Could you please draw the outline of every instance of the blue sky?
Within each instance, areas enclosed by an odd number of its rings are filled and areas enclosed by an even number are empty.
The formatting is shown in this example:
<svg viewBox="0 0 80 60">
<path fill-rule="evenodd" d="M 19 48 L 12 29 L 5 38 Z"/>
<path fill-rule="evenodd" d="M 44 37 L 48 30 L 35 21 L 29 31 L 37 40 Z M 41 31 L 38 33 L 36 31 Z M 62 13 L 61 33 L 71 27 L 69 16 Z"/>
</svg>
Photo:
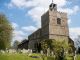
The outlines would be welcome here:
<svg viewBox="0 0 80 60">
<path fill-rule="evenodd" d="M 20 41 L 23 39 L 27 38 L 27 36 L 39 28 L 40 28 L 40 22 L 41 24 L 40 20 L 40 16 L 49 9 L 48 8 L 48 7 L 51 2 L 51 0 L 0 0 L 0 12 L 5 14 L 11 23 L 14 29 L 13 34 L 13 41 L 17 40 Z M 70 35 L 72 38 L 76 38 L 78 34 L 79 36 L 80 34 L 80 2 L 79 4 L 80 0 L 54 0 L 54 4 L 55 2 L 58 6 L 58 10 L 62 12 L 67 12 L 68 16 L 68 21 L 70 33 Z"/>
</svg>

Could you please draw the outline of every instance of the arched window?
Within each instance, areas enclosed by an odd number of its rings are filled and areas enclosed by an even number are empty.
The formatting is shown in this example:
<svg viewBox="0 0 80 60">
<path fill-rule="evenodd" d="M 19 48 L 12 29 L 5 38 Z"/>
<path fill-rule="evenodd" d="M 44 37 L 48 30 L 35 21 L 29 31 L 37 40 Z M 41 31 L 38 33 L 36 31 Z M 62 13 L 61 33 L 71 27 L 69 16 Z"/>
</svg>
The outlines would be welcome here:
<svg viewBox="0 0 80 60">
<path fill-rule="evenodd" d="M 57 18 L 57 24 L 61 24 L 61 19 L 59 18 Z"/>
</svg>

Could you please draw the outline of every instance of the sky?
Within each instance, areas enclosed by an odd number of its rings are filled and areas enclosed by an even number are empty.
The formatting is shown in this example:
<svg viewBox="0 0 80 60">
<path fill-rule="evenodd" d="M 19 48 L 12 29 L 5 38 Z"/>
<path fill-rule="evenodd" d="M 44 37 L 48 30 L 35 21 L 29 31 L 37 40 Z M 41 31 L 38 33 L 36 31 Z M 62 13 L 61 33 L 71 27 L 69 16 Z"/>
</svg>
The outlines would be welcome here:
<svg viewBox="0 0 80 60">
<path fill-rule="evenodd" d="M 13 38 L 12 41 L 13 41 L 17 40 L 21 42 L 23 39 L 27 39 L 30 34 L 35 31 L 39 28 L 41 27 L 41 15 L 45 13 L 49 8 L 50 3 L 51 5 L 52 0 L 0 0 L 0 13 L 1 13 L 5 14 L 8 19 L 11 23 L 13 28 L 14 28 L 13 34 Z M 76 41 L 75 38 L 77 38 L 78 35 L 80 35 L 80 0 L 53 0 L 56 5 L 57 3 L 58 9 L 58 11 L 62 12 L 66 12 L 68 15 L 68 21 L 70 36 L 74 41 Z"/>
</svg>

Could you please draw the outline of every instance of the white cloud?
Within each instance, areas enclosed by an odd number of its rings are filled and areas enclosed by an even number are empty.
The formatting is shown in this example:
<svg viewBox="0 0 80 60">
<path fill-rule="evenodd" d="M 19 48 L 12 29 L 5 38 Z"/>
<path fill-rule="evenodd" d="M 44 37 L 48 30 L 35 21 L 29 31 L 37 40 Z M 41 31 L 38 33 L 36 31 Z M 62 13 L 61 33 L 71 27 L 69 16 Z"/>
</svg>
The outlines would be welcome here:
<svg viewBox="0 0 80 60">
<path fill-rule="evenodd" d="M 20 26 L 17 25 L 19 24 L 17 24 L 13 22 L 12 23 L 12 28 L 14 29 Z"/>
<path fill-rule="evenodd" d="M 79 44 L 80 40 L 79 38 L 78 40 L 78 36 L 80 36 L 80 27 L 74 27 L 76 28 L 71 28 L 69 29 L 70 35 L 70 36 L 74 41 L 75 47 L 76 47 L 80 46 L 80 42 Z"/>
<path fill-rule="evenodd" d="M 76 27 L 74 28 L 70 28 L 70 33 L 74 33 L 75 34 L 80 35 L 80 27 Z"/>
<path fill-rule="evenodd" d="M 41 27 L 41 16 L 45 12 L 45 9 L 43 7 L 36 7 L 32 9 L 30 11 L 28 11 L 28 15 L 31 16 L 33 18 L 33 20 L 36 23 L 36 26 L 39 28 L 39 27 Z M 47 9 L 46 10 L 47 10 Z"/>
<path fill-rule="evenodd" d="M 79 34 L 80 36 L 80 27 L 76 27 L 74 28 L 70 28 L 69 31 L 70 35 L 73 40 L 75 40 L 75 38 L 77 38 Z"/>
<path fill-rule="evenodd" d="M 13 32 L 13 37 L 12 42 L 14 42 L 16 40 L 21 42 L 23 39 L 27 38 L 27 33 L 26 33 L 22 30 L 16 30 L 16 28 Z M 18 26 L 18 28 L 19 28 L 19 27 Z"/>
<path fill-rule="evenodd" d="M 22 30 L 20 28 L 18 24 L 13 22 L 12 23 L 13 31 L 12 35 L 13 33 L 12 37 L 13 35 L 12 41 L 12 45 L 14 41 L 17 40 L 21 42 L 23 39 L 27 38 L 27 33 L 26 33 Z"/>
<path fill-rule="evenodd" d="M 37 30 L 37 28 L 33 26 L 25 26 L 27 27 L 22 27 L 22 31 L 23 30 L 27 32 L 33 32 Z"/>
<path fill-rule="evenodd" d="M 48 6 L 51 2 L 53 0 L 11 0 L 11 2 L 7 5 L 11 5 L 9 6 L 13 5 L 20 8 L 21 7 L 32 7 L 39 6 L 44 7 L 48 7 Z M 65 0 L 59 0 L 61 1 L 57 0 L 54 0 L 54 3 L 58 4 L 59 7 L 62 6 L 66 5 L 67 1 Z M 45 4 L 44 5 L 44 3 L 45 3 Z"/>
<path fill-rule="evenodd" d="M 26 0 L 11 0 L 9 4 L 8 3 L 8 7 L 12 7 L 15 6 L 19 8 L 21 7 L 25 7 L 24 6 L 26 2 Z"/>
<path fill-rule="evenodd" d="M 72 23 L 71 19 L 69 19 L 68 22 L 68 24 Z"/>
<path fill-rule="evenodd" d="M 27 40 L 29 33 L 31 33 L 37 30 L 37 27 L 33 26 L 28 26 L 18 27 L 20 26 L 16 23 L 12 22 L 13 32 L 12 44 L 15 40 L 21 41 L 20 42 L 24 39 L 26 38 Z"/>
<path fill-rule="evenodd" d="M 15 40 L 16 40 L 20 42 L 24 39 L 26 39 L 24 38 L 28 39 L 28 35 L 30 34 L 27 33 L 31 33 L 37 30 L 37 28 L 33 26 L 29 26 L 25 27 L 20 27 L 22 28 L 18 27 L 17 28 L 19 29 L 14 29 L 13 34 L 12 45 Z"/>
<path fill-rule="evenodd" d="M 77 13 L 79 10 L 80 12 L 80 10 L 79 6 L 74 6 L 74 7 L 70 9 L 71 8 L 59 8 L 58 11 L 65 12 L 69 14 L 67 15 L 72 15 Z"/>
<path fill-rule="evenodd" d="M 22 36 L 26 34 L 22 31 L 16 30 L 13 31 L 13 36 L 17 36 L 21 35 Z"/>
</svg>

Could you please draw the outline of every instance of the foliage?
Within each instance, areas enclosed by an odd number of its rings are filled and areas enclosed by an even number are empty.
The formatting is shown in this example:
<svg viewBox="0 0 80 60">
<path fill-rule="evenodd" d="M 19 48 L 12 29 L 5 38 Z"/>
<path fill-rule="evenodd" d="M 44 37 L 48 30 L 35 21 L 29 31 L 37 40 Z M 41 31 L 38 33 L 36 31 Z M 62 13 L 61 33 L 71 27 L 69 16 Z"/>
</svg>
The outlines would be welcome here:
<svg viewBox="0 0 80 60">
<path fill-rule="evenodd" d="M 46 52 L 47 54 L 47 49 L 50 48 L 50 50 L 53 50 L 54 44 L 53 46 L 53 41 L 49 39 L 50 40 L 43 39 L 45 40 L 41 41 L 41 46 L 45 54 Z"/>
<path fill-rule="evenodd" d="M 14 40 L 13 48 L 15 48 L 16 50 L 17 46 L 21 43 L 20 42 L 16 40 L 15 42 Z"/>
<path fill-rule="evenodd" d="M 0 49 L 5 49 L 10 47 L 10 44 L 12 36 L 12 28 L 9 22 L 5 16 L 6 15 L 0 14 Z"/>
<path fill-rule="evenodd" d="M 42 47 L 44 52 L 47 53 L 46 51 L 49 47 L 50 49 L 50 51 L 54 51 L 54 53 L 56 57 L 57 60 L 61 59 L 62 58 L 63 59 L 65 57 L 64 54 L 65 51 L 69 51 L 68 50 L 69 45 L 68 47 L 68 41 L 64 40 L 43 40 L 42 43 Z"/>
<path fill-rule="evenodd" d="M 65 51 L 67 51 L 68 43 L 64 40 L 54 40 L 53 42 L 54 46 L 54 50 L 56 58 L 56 60 L 63 59 L 64 59 L 65 55 L 64 54 Z"/>
<path fill-rule="evenodd" d="M 68 51 L 69 54 L 72 54 L 74 52 L 75 48 L 72 44 L 69 44 Z"/>
<path fill-rule="evenodd" d="M 78 47 L 77 54 L 80 54 L 80 47 Z"/>
</svg>

